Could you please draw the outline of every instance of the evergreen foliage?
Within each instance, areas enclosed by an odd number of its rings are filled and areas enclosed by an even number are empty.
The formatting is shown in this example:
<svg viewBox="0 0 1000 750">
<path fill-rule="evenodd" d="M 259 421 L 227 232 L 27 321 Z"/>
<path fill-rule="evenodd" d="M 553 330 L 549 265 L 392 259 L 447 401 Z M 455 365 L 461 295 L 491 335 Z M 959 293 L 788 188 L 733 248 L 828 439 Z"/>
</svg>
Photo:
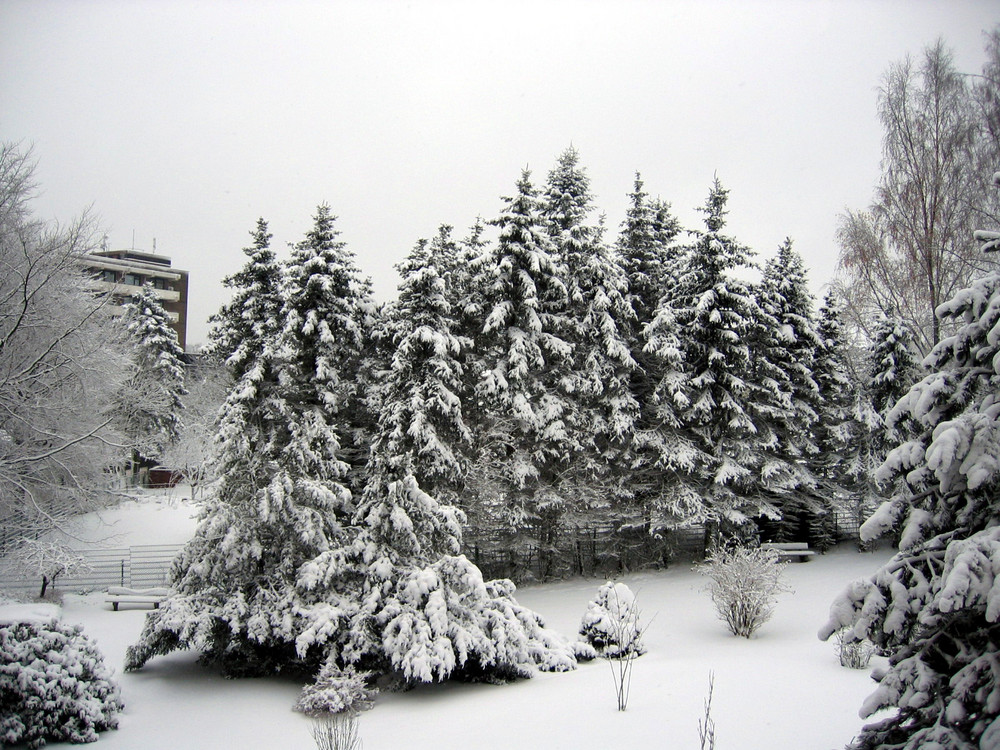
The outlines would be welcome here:
<svg viewBox="0 0 1000 750">
<path fill-rule="evenodd" d="M 661 451 L 656 463 L 674 478 L 669 492 L 660 496 L 653 512 L 658 524 L 669 526 L 706 522 L 720 525 L 727 534 L 757 516 L 780 518 L 779 505 L 789 492 L 808 480 L 801 468 L 783 451 L 782 432 L 786 429 L 790 395 L 781 389 L 776 369 L 764 352 L 750 348 L 766 339 L 765 316 L 758 305 L 752 287 L 733 272 L 750 265 L 751 251 L 723 233 L 727 193 L 716 179 L 704 209 L 706 230 L 697 234 L 675 297 L 664 299 L 653 322 L 646 328 L 647 350 L 658 358 L 661 375 L 655 391 Z"/>
<path fill-rule="evenodd" d="M 575 383 L 572 375 L 573 347 L 569 341 L 568 296 L 561 269 L 541 213 L 541 206 L 527 170 L 517 184 L 517 194 L 507 199 L 504 211 L 495 222 L 500 234 L 496 245 L 485 255 L 473 284 L 482 295 L 484 322 L 479 340 L 482 372 L 475 394 L 481 406 L 479 459 L 486 469 L 500 525 L 516 530 L 532 523 L 543 523 L 553 534 L 555 521 L 572 503 L 560 481 L 560 472 L 569 464 L 580 447 L 573 441 L 583 427 L 578 406 L 566 393 Z"/>
<path fill-rule="evenodd" d="M 623 494 L 619 484 L 624 478 L 610 471 L 632 440 L 640 407 L 631 390 L 631 376 L 637 365 L 631 354 L 627 335 L 636 318 L 629 303 L 627 278 L 603 241 L 601 227 L 588 225 L 587 220 L 593 208 L 588 176 L 580 165 L 578 152 L 570 147 L 560 157 L 555 168 L 549 173 L 543 203 L 543 210 L 564 276 L 568 299 L 566 340 L 573 348 L 569 382 L 565 389 L 580 413 L 572 441 L 580 447 L 574 462 L 573 472 L 580 482 L 602 496 Z"/>
<path fill-rule="evenodd" d="M 1000 589 L 995 580 L 1000 547 L 997 518 L 1000 489 L 1000 410 L 1000 346 L 996 334 L 1000 320 L 1000 275 L 991 273 L 959 293 L 936 310 L 946 323 L 955 323 L 955 333 L 939 342 L 925 361 L 928 372 L 886 415 L 890 430 L 908 418 L 917 432 L 891 449 L 878 478 L 895 484 L 892 496 L 862 527 L 862 539 L 872 539 L 898 526 L 902 528 L 897 554 L 869 579 L 851 583 L 832 605 L 829 621 L 819 633 L 823 639 L 848 626 L 854 639 L 868 637 L 890 655 L 890 667 L 861 710 L 866 717 L 883 708 L 896 708 L 891 715 L 865 727 L 853 748 L 995 747 L 1000 740 L 1000 687 L 996 666 L 1000 659 Z M 1000 188 L 1000 172 L 994 179 Z"/>
<path fill-rule="evenodd" d="M 854 407 L 858 385 L 853 381 L 849 367 L 848 352 L 841 321 L 842 303 L 834 290 L 830 290 L 825 297 L 818 316 L 817 333 L 820 345 L 814 359 L 813 372 L 820 394 L 819 417 L 815 425 L 815 439 L 818 451 L 814 465 L 820 488 L 839 508 L 853 512 L 859 523 L 863 520 L 857 494 L 859 482 L 868 480 L 859 460 L 859 443 L 862 430 L 854 418 Z"/>
<path fill-rule="evenodd" d="M 647 651 L 642 641 L 642 629 L 639 623 L 639 612 L 635 595 L 627 585 L 621 582 L 608 581 L 599 588 L 596 597 L 588 603 L 587 609 L 581 621 L 579 632 L 583 639 L 592 646 L 598 655 L 608 658 L 622 658 L 629 654 L 642 655 Z"/>
<path fill-rule="evenodd" d="M 254 243 L 243 250 L 248 259 L 242 270 L 222 280 L 225 287 L 235 290 L 232 300 L 223 306 L 210 320 L 213 324 L 206 353 L 215 356 L 227 365 L 236 381 L 259 359 L 265 346 L 271 343 L 281 329 L 282 287 L 282 268 L 270 246 L 272 236 L 264 219 L 259 217 L 255 229 L 250 233 Z"/>
<path fill-rule="evenodd" d="M 909 426 L 906 422 L 890 425 L 887 418 L 889 413 L 914 382 L 919 371 L 909 330 L 901 318 L 894 316 L 882 316 L 867 355 L 867 383 L 858 393 L 855 405 L 855 421 L 857 428 L 855 465 L 850 473 L 857 478 L 854 488 L 856 496 L 855 502 L 866 517 L 883 501 L 885 494 L 875 479 L 876 472 L 891 449 L 909 434 Z"/>
<path fill-rule="evenodd" d="M 672 370 L 679 353 L 673 331 L 664 321 L 678 291 L 678 278 L 683 273 L 685 249 L 674 241 L 681 230 L 679 222 L 670 212 L 670 205 L 657 199 L 651 201 L 640 175 L 636 173 L 629 204 L 616 245 L 618 261 L 625 274 L 632 313 L 625 322 L 624 330 L 634 365 L 630 372 L 630 392 L 639 409 L 633 420 L 632 436 L 622 464 L 630 469 L 621 491 L 632 499 L 632 507 L 641 512 L 643 523 L 654 532 L 660 525 L 649 509 L 660 507 L 674 491 L 674 483 L 669 478 L 677 467 L 663 458 L 683 449 L 676 441 L 670 429 L 676 426 L 657 391 L 658 387 L 676 375 Z M 665 316 L 654 329 L 653 323 L 659 313 Z"/>
<path fill-rule="evenodd" d="M 764 316 L 760 333 L 758 369 L 767 368 L 767 380 L 782 396 L 781 403 L 784 413 L 773 420 L 779 441 L 777 453 L 800 470 L 798 489 L 780 500 L 781 518 L 777 525 L 776 540 L 781 541 L 809 541 L 823 550 L 833 545 L 833 507 L 828 489 L 818 487 L 816 474 L 820 457 L 816 431 L 821 405 L 821 395 L 814 371 L 817 354 L 822 346 L 818 333 L 804 263 L 787 239 L 764 267 L 762 280 L 757 292 L 758 302 Z"/>
<path fill-rule="evenodd" d="M 218 438 L 221 470 L 220 483 L 196 533 L 174 566 L 172 584 L 177 593 L 149 615 L 139 641 L 127 651 L 126 669 L 137 670 L 153 656 L 181 648 L 194 649 L 231 676 L 300 672 L 317 678 L 304 692 L 298 708 L 304 711 L 355 710 L 371 701 L 366 676 L 392 675 L 407 684 L 459 677 L 498 680 L 576 666 L 571 647 L 545 628 L 539 616 L 517 605 L 510 581 L 485 582 L 479 570 L 460 554 L 462 513 L 424 493 L 408 470 L 417 465 L 432 469 L 442 464 L 429 457 L 419 429 L 434 409 L 407 409 L 408 395 L 401 391 L 395 407 L 386 409 L 358 504 L 344 483 L 349 471 L 334 422 L 356 395 L 344 384 L 354 360 L 337 346 L 360 342 L 363 329 L 355 315 L 365 296 L 351 297 L 352 277 L 322 208 L 313 235 L 295 250 L 289 270 L 281 336 L 235 386 L 223 411 Z M 415 366 L 430 374 L 436 365 L 436 346 L 425 347 L 419 329 L 443 309 L 432 294 L 394 368 L 401 379 Z M 424 284 L 439 289 L 435 272 L 421 273 L 414 267 L 408 276 L 414 313 Z"/>
<path fill-rule="evenodd" d="M 139 669 L 150 657 L 180 648 L 198 649 L 206 661 L 219 664 L 226 675 L 257 674 L 310 666 L 295 649 L 296 637 L 314 626 L 315 594 L 303 597 L 294 584 L 300 567 L 331 547 L 346 544 L 346 528 L 354 508 L 345 481 L 350 467 L 341 457 L 340 431 L 334 421 L 353 395 L 353 383 L 344 383 L 342 344 L 361 340 L 360 327 L 346 298 L 353 278 L 341 267 L 343 248 L 335 243 L 328 209 L 321 207 L 311 239 L 297 247 L 289 268 L 281 335 L 235 385 L 224 405 L 217 438 L 220 481 L 215 495 L 206 507 L 195 535 L 175 563 L 171 584 L 178 593 L 148 617 L 138 643 L 128 649 L 127 669 Z"/>
<path fill-rule="evenodd" d="M 617 246 L 622 265 L 627 277 L 631 299 L 639 331 L 652 320 L 664 291 L 671 286 L 666 277 L 674 273 L 682 249 L 673 242 L 681 230 L 680 222 L 670 213 L 670 205 L 657 199 L 650 200 L 640 175 L 637 171 L 625 219 L 622 224 Z"/>
<path fill-rule="evenodd" d="M 30 748 L 43 747 L 47 741 L 85 743 L 97 741 L 99 732 L 117 728 L 119 714 L 124 707 L 118 690 L 100 652 L 79 626 L 68 626 L 53 620 L 47 623 L 33 622 L 4 623 L 0 630 L 0 741 L 14 746 L 23 743 Z"/>
<path fill-rule="evenodd" d="M 157 461 L 168 445 L 177 440 L 181 427 L 182 397 L 185 393 L 183 354 L 175 331 L 171 328 L 169 316 L 158 299 L 156 291 L 149 283 L 138 288 L 125 306 L 124 322 L 129 335 L 135 344 L 134 373 L 121 394 L 121 411 L 125 431 L 137 457 L 149 461 Z"/>
<path fill-rule="evenodd" d="M 283 387 L 299 391 L 293 398 L 322 410 L 336 435 L 339 456 L 350 465 L 351 472 L 345 481 L 353 492 L 361 491 L 375 417 L 369 411 L 365 398 L 372 375 L 363 367 L 373 348 L 370 334 L 376 312 L 371 296 L 371 282 L 362 276 L 354 261 L 354 255 L 340 239 L 329 205 L 324 204 L 317 207 L 313 226 L 304 239 L 293 247 L 286 271 L 285 301 L 282 313 L 284 328 L 275 354 Z"/>
<path fill-rule="evenodd" d="M 380 389 L 381 414 L 373 450 L 384 459 L 391 476 L 400 479 L 412 473 L 419 484 L 440 499 L 458 500 L 468 469 L 472 436 L 463 416 L 463 402 L 467 401 L 468 378 L 466 361 L 472 348 L 472 340 L 455 332 L 460 328 L 446 283 L 456 265 L 457 247 L 450 237 L 450 227 L 443 227 L 431 243 L 419 242 L 404 262 L 397 267 L 402 277 L 397 301 L 391 313 L 393 352 L 385 384 Z"/>
</svg>

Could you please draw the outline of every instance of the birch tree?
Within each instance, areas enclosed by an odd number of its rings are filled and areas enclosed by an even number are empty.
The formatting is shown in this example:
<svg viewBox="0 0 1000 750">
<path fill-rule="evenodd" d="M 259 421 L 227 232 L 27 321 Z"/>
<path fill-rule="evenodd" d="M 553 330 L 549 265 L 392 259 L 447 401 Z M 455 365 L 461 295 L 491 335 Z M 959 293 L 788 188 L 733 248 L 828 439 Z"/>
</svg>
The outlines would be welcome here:
<svg viewBox="0 0 1000 750">
<path fill-rule="evenodd" d="M 919 62 L 907 58 L 890 66 L 878 95 L 878 114 L 884 130 L 882 172 L 871 206 L 865 210 L 848 210 L 840 219 L 838 231 L 842 291 L 852 322 L 870 334 L 867 322 L 877 318 L 876 312 L 894 309 L 915 332 L 919 349 L 926 354 L 942 337 L 942 322 L 934 313 L 935 309 L 985 269 L 996 266 L 995 261 L 974 250 L 967 241 L 990 198 L 982 192 L 977 165 L 991 148 L 990 130 L 983 117 L 989 106 L 977 107 L 969 77 L 962 75 L 955 67 L 950 50 L 940 40 L 926 49 Z"/>
</svg>

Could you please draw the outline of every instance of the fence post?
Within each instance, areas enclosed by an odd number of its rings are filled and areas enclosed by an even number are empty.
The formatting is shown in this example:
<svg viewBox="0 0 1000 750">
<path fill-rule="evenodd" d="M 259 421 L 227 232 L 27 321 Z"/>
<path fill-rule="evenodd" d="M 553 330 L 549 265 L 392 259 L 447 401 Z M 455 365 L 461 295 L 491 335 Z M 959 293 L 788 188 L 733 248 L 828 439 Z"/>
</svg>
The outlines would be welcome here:
<svg viewBox="0 0 1000 750">
<path fill-rule="evenodd" d="M 125 561 L 123 558 L 121 561 L 121 586 L 125 587 Z"/>
</svg>

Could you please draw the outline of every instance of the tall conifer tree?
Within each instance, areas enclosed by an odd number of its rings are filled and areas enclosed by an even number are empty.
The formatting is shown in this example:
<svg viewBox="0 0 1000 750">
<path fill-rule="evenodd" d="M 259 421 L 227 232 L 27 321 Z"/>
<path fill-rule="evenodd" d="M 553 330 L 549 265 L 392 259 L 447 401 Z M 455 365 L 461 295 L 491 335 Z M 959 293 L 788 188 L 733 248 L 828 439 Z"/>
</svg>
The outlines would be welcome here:
<svg viewBox="0 0 1000 750">
<path fill-rule="evenodd" d="M 499 230 L 499 240 L 484 258 L 474 285 L 483 293 L 485 320 L 482 330 L 482 376 L 477 385 L 477 396 L 483 407 L 484 422 L 479 425 L 481 461 L 493 466 L 496 507 L 504 524 L 513 529 L 524 529 L 527 524 L 540 524 L 544 535 L 554 535 L 559 518 L 573 503 L 560 482 L 561 471 L 570 464 L 579 447 L 574 441 L 574 425 L 579 417 L 574 402 L 566 396 L 567 385 L 572 383 L 573 346 L 565 339 L 571 326 L 567 316 L 568 296 L 552 243 L 541 215 L 541 206 L 527 170 L 523 172 L 516 191 L 495 223 Z"/>
<path fill-rule="evenodd" d="M 727 193 L 716 179 L 704 208 L 706 230 L 698 233 L 676 295 L 662 302 L 655 321 L 647 328 L 648 348 L 666 365 L 655 392 L 665 449 L 658 463 L 676 478 L 669 492 L 659 497 L 655 513 L 664 525 L 704 522 L 728 532 L 746 528 L 746 521 L 760 515 L 778 519 L 781 499 L 804 480 L 800 470 L 783 452 L 780 434 L 787 413 L 786 398 L 774 385 L 769 374 L 754 363 L 767 360 L 750 346 L 761 340 L 760 329 L 764 318 L 751 287 L 734 273 L 752 262 L 750 250 L 724 234 Z"/>
<path fill-rule="evenodd" d="M 264 219 L 259 217 L 256 228 L 250 233 L 254 243 L 243 250 L 248 259 L 242 269 L 222 281 L 225 287 L 235 290 L 232 300 L 223 306 L 211 319 L 213 326 L 209 334 L 208 353 L 217 357 L 227 365 L 235 380 L 239 380 L 260 356 L 265 346 L 273 341 L 282 327 L 280 316 L 282 305 L 282 269 L 270 247 L 271 234 Z"/>
<path fill-rule="evenodd" d="M 633 438 L 639 407 L 631 391 L 631 374 L 637 366 L 631 354 L 627 334 L 636 317 L 629 303 L 627 278 L 605 244 L 601 227 L 587 224 L 593 208 L 589 179 L 580 164 L 578 152 L 570 147 L 560 157 L 556 166 L 549 174 L 543 201 L 543 210 L 559 261 L 563 269 L 568 298 L 568 327 L 565 337 L 573 347 L 571 382 L 567 395 L 577 402 L 581 417 L 575 424 L 578 435 L 573 439 L 583 448 L 574 462 L 581 481 L 594 487 L 603 499 L 621 492 L 614 487 L 626 477 L 612 470 Z"/>
<path fill-rule="evenodd" d="M 807 541 L 823 549 L 833 544 L 834 509 L 831 496 L 818 487 L 817 478 L 819 455 L 816 433 L 822 397 L 814 373 L 817 353 L 822 346 L 816 328 L 812 296 L 808 289 L 805 266 L 789 239 L 765 265 L 757 294 L 759 305 L 764 315 L 758 347 L 757 367 L 781 394 L 784 411 L 773 420 L 779 442 L 776 453 L 799 469 L 798 489 L 780 499 L 781 518 L 777 528 L 778 541 Z"/>
<path fill-rule="evenodd" d="M 167 313 L 152 286 L 148 284 L 138 288 L 125 306 L 124 323 L 135 344 L 134 369 L 132 377 L 127 381 L 121 394 L 119 410 L 122 415 L 123 429 L 131 445 L 134 458 L 142 461 L 153 462 L 160 458 L 167 446 L 178 438 L 181 426 L 181 414 L 183 407 L 181 396 L 185 395 L 183 353 Z"/>
</svg>

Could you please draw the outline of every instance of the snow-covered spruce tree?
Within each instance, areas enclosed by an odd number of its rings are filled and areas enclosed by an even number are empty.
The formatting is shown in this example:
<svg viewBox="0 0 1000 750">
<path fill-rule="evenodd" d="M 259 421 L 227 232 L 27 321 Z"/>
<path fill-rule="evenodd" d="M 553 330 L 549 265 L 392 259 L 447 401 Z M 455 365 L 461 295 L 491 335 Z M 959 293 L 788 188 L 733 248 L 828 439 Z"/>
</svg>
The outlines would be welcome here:
<svg viewBox="0 0 1000 750">
<path fill-rule="evenodd" d="M 879 323 L 869 351 L 869 383 L 866 389 L 866 394 L 875 411 L 888 429 L 884 440 L 896 444 L 904 435 L 894 432 L 899 426 L 889 427 L 885 420 L 886 415 L 919 377 L 920 371 L 912 335 L 903 320 L 895 315 L 885 315 Z"/>
<path fill-rule="evenodd" d="M 325 551 L 351 542 L 346 531 L 354 507 L 345 482 L 350 466 L 342 459 L 341 420 L 355 397 L 349 354 L 361 345 L 362 329 L 355 315 L 359 302 L 352 294 L 352 275 L 344 267 L 343 248 L 335 242 L 329 210 L 322 206 L 310 239 L 296 247 L 288 267 L 282 333 L 235 385 L 224 406 L 217 439 L 220 480 L 215 495 L 203 512 L 198 531 L 175 563 L 171 583 L 178 593 L 149 616 L 138 643 L 128 650 L 127 669 L 139 669 L 151 656 L 184 647 L 200 651 L 207 662 L 218 663 L 226 674 L 260 674 L 314 666 L 295 649 L 299 635 L 327 623 L 316 604 L 351 612 L 350 600 L 340 604 L 338 592 L 312 589 L 305 595 L 295 586 L 300 567 Z"/>
<path fill-rule="evenodd" d="M 234 290 L 233 298 L 209 319 L 213 324 L 206 353 L 215 356 L 227 365 L 235 380 L 241 378 L 260 356 L 265 345 L 276 337 L 282 326 L 280 315 L 282 304 L 282 268 L 270 246 L 272 235 L 264 218 L 259 218 L 254 230 L 250 232 L 254 244 L 242 250 L 247 257 L 245 265 L 236 273 L 223 279 L 224 286 Z"/>
<path fill-rule="evenodd" d="M 79 626 L 68 626 L 54 619 L 48 622 L 0 622 L 0 742 L 36 748 L 44 746 L 47 741 L 85 743 L 97 741 L 99 732 L 117 728 L 119 714 L 124 707 L 118 687 L 111 679 L 111 674 L 94 642 L 84 634 Z"/>
<path fill-rule="evenodd" d="M 546 628 L 539 615 L 520 606 L 513 597 L 515 586 L 507 580 L 485 582 L 480 571 L 463 555 L 459 555 L 462 515 L 456 508 L 442 505 L 420 489 L 412 475 L 392 480 L 395 473 L 377 453 L 373 458 L 371 477 L 354 520 L 360 531 L 349 549 L 332 549 L 301 568 L 298 586 L 305 591 L 339 589 L 346 591 L 356 606 L 347 611 L 341 603 L 332 611 L 339 619 L 301 634 L 297 644 L 301 653 L 318 647 L 325 650 L 326 657 L 317 681 L 361 669 L 373 675 L 390 675 L 403 684 L 438 682 L 451 678 L 499 682 L 533 675 L 538 671 L 567 671 L 577 666 L 572 648 L 559 636 Z M 315 606 L 317 623 L 331 614 L 330 606 L 321 600 Z M 329 696 L 331 704 L 341 700 L 334 682 Z"/>
<path fill-rule="evenodd" d="M 632 440 L 623 463 L 631 475 L 626 486 L 631 498 L 631 505 L 642 512 L 652 532 L 663 528 L 651 509 L 662 505 L 665 498 L 673 494 L 672 472 L 662 463 L 662 458 L 673 453 L 677 446 L 668 432 L 662 405 L 657 402 L 656 390 L 675 362 L 670 358 L 678 343 L 660 327 L 659 333 L 649 334 L 649 328 L 665 300 L 672 300 L 677 293 L 679 279 L 685 264 L 685 248 L 674 241 L 682 228 L 670 211 L 670 205 L 657 199 L 650 200 L 640 175 L 636 173 L 633 192 L 629 194 L 630 204 L 616 244 L 617 258 L 626 275 L 633 316 L 625 330 L 632 358 L 637 366 L 631 371 L 630 390 L 640 409 L 634 424 Z"/>
<path fill-rule="evenodd" d="M 787 397 L 776 385 L 771 370 L 762 370 L 761 363 L 769 364 L 762 352 L 752 350 L 750 345 L 762 339 L 759 333 L 764 316 L 754 297 L 753 288 L 734 273 L 750 264 L 750 250 L 722 234 L 727 193 L 716 179 L 704 209 L 706 230 L 698 233 L 676 295 L 664 298 L 653 322 L 646 328 L 647 350 L 657 358 L 661 374 L 655 393 L 663 450 L 656 463 L 674 478 L 670 493 L 659 496 L 651 511 L 658 525 L 669 526 L 706 522 L 711 534 L 720 527 L 726 534 L 735 532 L 756 516 L 779 518 L 781 499 L 806 480 L 800 467 L 783 453 L 780 433 L 788 412 Z"/>
<path fill-rule="evenodd" d="M 757 293 L 758 303 L 764 316 L 764 325 L 758 327 L 761 340 L 755 344 L 761 354 L 757 358 L 757 367 L 764 371 L 784 397 L 785 412 L 773 420 L 779 443 L 776 452 L 801 469 L 797 491 L 782 498 L 780 503 L 781 517 L 774 530 L 776 541 L 807 541 L 824 550 L 834 543 L 832 499 L 827 489 L 818 486 L 816 474 L 821 457 L 815 435 L 821 404 L 821 394 L 814 373 L 817 352 L 821 349 L 804 263 L 787 239 L 765 266 Z"/>
<path fill-rule="evenodd" d="M 181 398 L 185 393 L 183 353 L 167 313 L 160 302 L 155 289 L 148 283 L 137 289 L 125 306 L 124 323 L 135 347 L 133 373 L 120 395 L 121 405 L 120 412 L 123 428 L 133 453 L 133 461 L 154 462 L 160 458 L 167 447 L 177 439 L 181 430 L 183 404 Z"/>
<path fill-rule="evenodd" d="M 565 338 L 571 326 L 567 313 L 568 299 L 561 266 L 557 264 L 536 192 L 526 169 L 517 184 L 517 191 L 495 223 L 499 230 L 498 240 L 479 265 L 473 285 L 481 296 L 485 321 L 476 342 L 481 358 L 482 375 L 475 392 L 482 409 L 476 427 L 480 465 L 485 467 L 499 525 L 521 534 L 530 524 L 542 529 L 541 547 L 546 548 L 561 515 L 576 502 L 561 483 L 561 471 L 570 465 L 580 446 L 575 441 L 579 416 L 577 403 L 566 395 L 567 385 L 572 384 L 573 347 Z"/>
<path fill-rule="evenodd" d="M 856 480 L 853 487 L 855 498 L 854 503 L 866 517 L 884 500 L 885 493 L 874 479 L 876 471 L 892 448 L 910 435 L 910 426 L 905 420 L 890 426 L 887 419 L 889 413 L 918 377 L 919 370 L 911 335 L 903 320 L 896 316 L 884 316 L 878 325 L 867 355 L 867 381 L 855 398 L 854 415 L 857 431 L 855 464 L 850 473 Z"/>
<path fill-rule="evenodd" d="M 627 278 L 603 240 L 601 227 L 589 225 L 587 221 L 593 208 L 589 179 L 579 162 L 578 152 L 571 147 L 560 156 L 556 166 L 549 174 L 543 198 L 543 215 L 547 222 L 558 259 L 565 272 L 564 280 L 568 296 L 567 318 L 569 325 L 564 337 L 573 347 L 572 380 L 565 388 L 578 403 L 579 413 L 574 441 L 582 447 L 573 463 L 573 472 L 581 483 L 595 492 L 603 505 L 622 493 L 620 486 L 625 480 L 622 458 L 633 437 L 639 406 L 631 391 L 631 375 L 637 365 L 632 357 L 627 336 L 635 316 L 629 303 Z"/>
<path fill-rule="evenodd" d="M 890 428 L 906 417 L 918 427 L 918 433 L 892 450 L 880 471 L 880 479 L 894 482 L 894 494 L 862 528 L 862 539 L 873 539 L 901 522 L 903 529 L 896 556 L 870 578 L 854 582 L 833 602 L 829 622 L 819 632 L 824 640 L 845 626 L 852 628 L 854 638 L 868 637 L 890 654 L 890 667 L 860 711 L 865 717 L 884 707 L 896 710 L 888 717 L 866 726 L 852 745 L 853 749 L 990 748 L 1000 746 L 1000 585 L 997 577 L 1000 543 L 998 517 L 1000 490 L 1000 354 L 1000 274 L 990 274 L 937 308 L 937 315 L 958 326 L 955 334 L 942 340 L 923 361 L 929 373 L 909 390 L 887 416 Z M 989 252 L 1000 248 L 999 232 L 978 232 L 977 237 Z M 1000 172 L 994 180 L 1000 188 Z"/>
<path fill-rule="evenodd" d="M 580 624 L 579 635 L 592 646 L 598 655 L 608 658 L 622 658 L 629 654 L 642 655 L 647 651 L 642 641 L 643 630 L 639 621 L 640 613 L 634 592 L 623 582 L 609 581 L 599 587 L 596 597 L 589 603 Z"/>
<path fill-rule="evenodd" d="M 413 474 L 421 487 L 440 499 L 455 503 L 461 500 L 461 490 L 467 473 L 472 436 L 463 416 L 463 402 L 467 400 L 466 360 L 472 345 L 472 340 L 455 333 L 458 324 L 445 282 L 454 264 L 455 245 L 450 239 L 450 227 L 444 227 L 432 243 L 420 241 L 397 269 L 402 277 L 397 300 L 392 310 L 390 326 L 393 352 L 384 384 L 379 387 L 380 419 L 373 448 L 397 477 Z"/>
<path fill-rule="evenodd" d="M 652 320 L 664 291 L 671 284 L 662 277 L 676 272 L 676 263 L 683 250 L 673 242 L 681 230 L 678 220 L 671 214 L 669 205 L 657 199 L 651 201 L 638 171 L 635 176 L 633 192 L 629 194 L 630 204 L 620 230 L 617 247 L 622 266 L 626 274 L 638 332 Z"/>
<path fill-rule="evenodd" d="M 857 504 L 855 489 L 862 477 L 858 460 L 860 428 L 854 419 L 855 387 L 849 366 L 847 345 L 841 324 L 842 304 L 835 291 L 830 290 L 825 297 L 818 316 L 817 331 L 820 345 L 815 354 L 813 372 L 820 394 L 819 417 L 814 427 L 815 439 L 818 451 L 814 465 L 815 474 L 827 496 L 840 508 L 854 513 L 860 523 L 860 508 Z"/>
<path fill-rule="evenodd" d="M 302 241 L 294 246 L 286 268 L 285 302 L 282 312 L 284 326 L 277 354 L 282 363 L 283 384 L 295 388 L 297 383 L 305 383 L 325 413 L 328 422 L 336 433 L 340 458 L 349 464 L 348 487 L 357 494 L 362 489 L 375 419 L 364 397 L 373 375 L 367 366 L 373 347 L 370 334 L 377 313 L 371 297 L 371 282 L 361 274 L 354 261 L 354 255 L 340 239 L 329 205 L 323 204 L 317 207 L 313 227 Z"/>
</svg>

